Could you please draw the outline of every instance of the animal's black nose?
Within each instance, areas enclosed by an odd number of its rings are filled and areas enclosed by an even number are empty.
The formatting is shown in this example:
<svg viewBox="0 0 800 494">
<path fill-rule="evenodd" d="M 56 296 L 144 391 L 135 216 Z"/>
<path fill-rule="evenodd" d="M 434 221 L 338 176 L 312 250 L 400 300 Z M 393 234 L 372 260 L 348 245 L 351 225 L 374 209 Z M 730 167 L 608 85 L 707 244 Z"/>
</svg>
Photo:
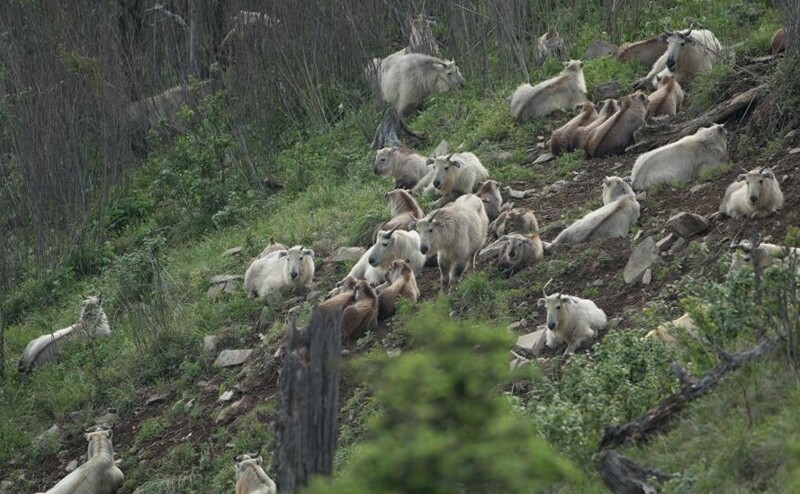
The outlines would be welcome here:
<svg viewBox="0 0 800 494">
<path fill-rule="evenodd" d="M 369 264 L 373 266 L 375 265 L 375 258 L 371 257 L 369 257 L 368 260 Z"/>
<path fill-rule="evenodd" d="M 755 204 L 757 202 L 758 198 L 759 197 L 754 196 L 750 196 L 749 199 L 752 204 Z"/>
<path fill-rule="evenodd" d="M 292 279 L 296 279 L 299 273 L 295 271 L 296 272 L 291 272 L 290 275 Z"/>
<path fill-rule="evenodd" d="M 550 330 L 553 330 L 555 328 L 556 324 L 553 322 L 549 322 L 548 321 L 547 326 Z"/>
<path fill-rule="evenodd" d="M 428 252 L 429 248 L 429 247 L 425 245 L 421 245 L 420 248 L 420 250 L 422 254 L 426 254 Z"/>
<path fill-rule="evenodd" d="M 439 189 L 441 185 L 441 181 L 436 180 L 433 184 L 435 188 Z"/>
<path fill-rule="evenodd" d="M 672 58 L 668 58 L 666 64 L 667 64 L 667 68 L 672 72 L 675 72 L 676 66 L 676 61 Z"/>
</svg>

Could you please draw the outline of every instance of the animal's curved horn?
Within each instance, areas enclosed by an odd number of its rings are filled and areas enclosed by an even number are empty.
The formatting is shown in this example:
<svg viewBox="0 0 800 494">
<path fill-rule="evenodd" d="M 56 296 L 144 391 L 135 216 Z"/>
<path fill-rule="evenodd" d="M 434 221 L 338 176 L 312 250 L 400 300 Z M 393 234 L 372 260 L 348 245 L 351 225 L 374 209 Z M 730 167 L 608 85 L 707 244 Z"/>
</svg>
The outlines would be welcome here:
<svg viewBox="0 0 800 494">
<path fill-rule="evenodd" d="M 450 162 L 452 157 L 455 153 L 451 153 L 447 155 L 446 158 L 447 161 Z"/>
<path fill-rule="evenodd" d="M 671 35 L 674 33 L 670 30 L 669 25 L 670 24 L 665 24 L 664 29 L 665 34 L 670 35 Z"/>
<path fill-rule="evenodd" d="M 399 224 L 395 226 L 395 227 L 390 230 L 386 238 L 387 238 L 391 237 L 394 232 L 402 225 Z"/>
<path fill-rule="evenodd" d="M 740 232 L 734 236 L 729 245 L 729 249 L 731 250 L 735 250 L 739 248 L 739 242 Z"/>
<path fill-rule="evenodd" d="M 429 221 L 433 221 L 437 216 L 441 210 L 441 208 L 437 209 L 432 213 L 432 214 Z"/>
<path fill-rule="evenodd" d="M 548 298 L 548 294 L 546 292 L 546 288 L 553 280 L 553 278 L 550 278 L 547 283 L 543 286 L 542 290 L 544 298 Z"/>
</svg>

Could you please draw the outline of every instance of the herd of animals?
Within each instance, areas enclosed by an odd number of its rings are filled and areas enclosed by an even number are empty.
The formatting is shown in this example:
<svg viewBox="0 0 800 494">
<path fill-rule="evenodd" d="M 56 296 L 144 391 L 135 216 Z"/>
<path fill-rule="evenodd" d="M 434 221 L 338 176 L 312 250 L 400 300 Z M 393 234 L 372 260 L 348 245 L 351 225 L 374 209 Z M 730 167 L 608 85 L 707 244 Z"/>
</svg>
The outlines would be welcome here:
<svg viewBox="0 0 800 494">
<path fill-rule="evenodd" d="M 438 265 L 442 290 L 450 290 L 479 259 L 512 275 L 538 262 L 561 245 L 583 243 L 627 235 L 641 215 L 636 193 L 658 184 L 693 181 L 705 169 L 715 167 L 727 160 L 727 139 L 723 125 L 713 124 L 677 141 L 638 156 L 629 177 L 608 176 L 602 180 L 602 206 L 573 222 L 547 243 L 539 237 L 539 226 L 533 209 L 504 204 L 498 184 L 473 152 L 443 152 L 427 157 L 397 144 L 376 151 L 373 170 L 375 174 L 394 178 L 394 189 L 386 194 L 392 219 L 375 227 L 374 243 L 318 305 L 321 311 L 341 314 L 342 340 L 355 340 L 378 327 L 378 321 L 393 317 L 399 299 L 416 302 L 420 296 L 417 280 L 426 265 Z M 624 153 L 647 118 L 669 118 L 679 112 L 684 98 L 683 85 L 721 59 L 724 49 L 712 32 L 689 28 L 621 47 L 618 59 L 643 47 L 659 50 L 649 73 L 635 84 L 636 91 L 619 101 L 609 98 L 597 105 L 588 100 L 582 61 L 569 60 L 560 75 L 534 85 L 519 85 L 510 100 L 511 116 L 517 122 L 546 117 L 554 112 L 580 110 L 576 116 L 552 134 L 549 145 L 553 155 L 581 149 L 590 157 Z M 401 121 L 431 95 L 463 86 L 466 82 L 454 62 L 405 49 L 369 63 L 364 74 Z M 607 323 L 606 314 L 590 300 L 561 293 L 545 293 L 537 304 L 547 310 L 543 343 L 553 350 L 565 345 L 565 356 L 591 345 Z M 315 278 L 314 251 L 299 245 L 290 248 L 272 241 L 245 270 L 244 287 L 247 296 L 263 298 L 272 293 L 303 290 Z M 46 494 L 89 493 L 104 494 L 117 492 L 124 478 L 114 459 L 111 427 L 98 426 L 86 431 L 87 461 L 55 485 Z M 720 214 L 736 218 L 760 219 L 774 213 L 784 202 L 779 182 L 771 169 L 758 168 L 739 175 L 726 191 L 719 208 Z M 29 372 L 55 358 L 65 341 L 110 335 L 111 330 L 99 297 L 86 298 L 79 320 L 71 326 L 34 339 L 26 347 L 18 365 L 21 372 Z M 264 472 L 260 455 L 247 454 L 236 457 L 236 494 L 275 494 L 277 486 Z M 734 239 L 732 271 L 756 262 L 763 268 L 798 251 L 777 245 Z M 425 215 L 416 198 L 434 192 L 440 196 Z M 690 316 L 684 315 L 672 324 L 691 332 L 694 327 Z M 773 37 L 773 52 L 786 49 L 782 29 Z M 663 326 L 649 335 L 669 341 L 673 338 Z M 554 34 L 549 31 L 539 42 L 550 42 Z M 641 90 L 651 88 L 649 96 Z"/>
</svg>

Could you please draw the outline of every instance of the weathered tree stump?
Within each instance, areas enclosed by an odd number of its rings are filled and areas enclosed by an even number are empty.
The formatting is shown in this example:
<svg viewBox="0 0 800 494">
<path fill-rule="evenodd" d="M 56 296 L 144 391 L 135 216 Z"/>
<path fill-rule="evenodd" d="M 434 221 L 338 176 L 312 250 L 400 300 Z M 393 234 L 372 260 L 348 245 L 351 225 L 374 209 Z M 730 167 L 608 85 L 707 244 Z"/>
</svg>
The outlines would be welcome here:
<svg viewBox="0 0 800 494">
<path fill-rule="evenodd" d="M 279 491 L 284 494 L 291 494 L 306 484 L 312 475 L 331 475 L 334 455 L 336 449 L 341 350 L 341 309 L 326 314 L 314 306 L 309 324 L 305 330 L 298 330 L 291 320 L 285 344 L 284 359 L 280 382 L 280 405 L 277 436 L 277 449 L 274 459 L 274 463 Z"/>
<path fill-rule="evenodd" d="M 644 469 L 633 461 L 613 451 L 604 451 L 597 457 L 597 468 L 606 486 L 613 492 L 617 494 L 656 494 L 657 490 L 647 483 L 652 479 L 662 482 L 668 480 L 671 476 L 656 469 Z"/>
</svg>

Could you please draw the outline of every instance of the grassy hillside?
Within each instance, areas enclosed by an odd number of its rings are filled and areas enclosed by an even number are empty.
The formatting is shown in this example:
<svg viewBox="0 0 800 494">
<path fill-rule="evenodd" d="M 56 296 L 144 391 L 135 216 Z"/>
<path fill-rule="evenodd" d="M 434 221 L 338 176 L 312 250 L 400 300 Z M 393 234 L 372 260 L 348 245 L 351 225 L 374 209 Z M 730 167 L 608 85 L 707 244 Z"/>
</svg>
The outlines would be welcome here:
<svg viewBox="0 0 800 494">
<path fill-rule="evenodd" d="M 235 94 L 223 91 L 206 100 L 201 115 L 185 114 L 188 131 L 169 148 L 151 156 L 115 194 L 112 206 L 95 220 L 110 233 L 104 246 L 81 253 L 69 267 L 29 279 L 7 297 L 2 311 L 18 321 L 6 328 L 5 366 L 9 370 L 0 387 L 0 477 L 14 484 L 9 492 L 44 491 L 64 475 L 63 467 L 86 450 L 81 430 L 115 409 L 115 445 L 126 479 L 121 493 L 232 492 L 234 456 L 245 451 L 260 451 L 268 461 L 274 445 L 279 347 L 290 305 L 247 299 L 242 291 L 208 298 L 209 278 L 219 274 L 240 274 L 271 239 L 315 248 L 317 290 L 326 293 L 351 265 L 324 261 L 338 246 L 368 245 L 371 228 L 388 217 L 384 197 L 392 182 L 373 175 L 368 144 L 380 115 L 367 103 L 344 107 L 337 121 L 325 130 L 285 128 L 281 152 L 264 158 L 269 178 L 285 186 L 278 192 L 242 185 L 246 167 L 226 109 L 237 103 Z M 797 139 L 777 134 L 768 139 L 750 131 L 751 115 L 729 123 L 731 162 L 701 178 L 707 188 L 696 194 L 678 185 L 647 191 L 639 224 L 628 236 L 555 253 L 539 264 L 508 279 L 488 265 L 479 265 L 450 293 L 439 293 L 437 269 L 426 268 L 420 280 L 423 300 L 416 306 L 405 305 L 398 316 L 358 342 L 347 343 L 337 469 L 344 471 L 373 429 L 382 403 L 350 362 L 370 350 L 414 352 L 415 340 L 406 328 L 419 322 L 421 310 L 449 312 L 456 321 L 479 320 L 483 331 L 508 332 L 506 325 L 524 319 L 528 325 L 510 333 L 525 333 L 545 320 L 536 303 L 548 278 L 554 278 L 552 289 L 595 300 L 613 322 L 594 349 L 567 359 L 553 357 L 534 362 L 525 375 L 497 385 L 496 392 L 560 454 L 583 473 L 553 487 L 554 492 L 606 492 L 592 463 L 603 425 L 627 422 L 680 387 L 668 366 L 674 360 L 698 376 L 718 362 L 717 349 L 733 351 L 753 346 L 762 328 L 776 336 L 786 334 L 772 310 L 783 292 L 766 290 L 763 308 L 754 305 L 749 275 L 727 278 L 727 240 L 748 223 L 727 219 L 655 265 L 651 285 L 625 285 L 621 272 L 638 238 L 662 238 L 664 221 L 679 210 L 708 215 L 716 211 L 725 188 L 743 168 L 778 164 L 787 200 L 783 211 L 756 226 L 775 243 L 797 241 L 797 158 L 785 152 Z M 777 351 L 731 376 L 712 394 L 690 405 L 666 434 L 621 453 L 675 475 L 665 486 L 667 492 L 785 492 L 795 466 L 791 453 L 800 423 L 793 412 L 800 398 L 793 349 L 782 340 Z M 570 221 L 599 206 L 602 177 L 629 174 L 635 155 L 585 160 L 581 151 L 533 165 L 540 143 L 571 117 L 563 114 L 520 126 L 512 124 L 506 100 L 521 79 L 507 75 L 494 82 L 491 91 L 470 83 L 463 91 L 433 97 L 407 125 L 428 135 L 415 149 L 427 154 L 444 138 L 454 148 L 476 152 L 494 179 L 516 190 L 536 189 L 535 196 L 514 203 L 534 207 L 545 240 L 550 240 Z M 646 14 L 679 25 L 695 20 L 713 30 L 725 45 L 736 45 L 739 58 L 765 53 L 779 17 L 762 2 L 687 2 Z M 16 362 L 29 339 L 75 322 L 83 294 L 101 292 L 113 332 L 108 338 L 74 344 L 58 363 L 26 376 L 15 374 Z M 727 97 L 741 74 L 737 65 L 724 65 L 696 82 L 688 93 L 686 116 L 694 116 Z M 670 346 L 642 337 L 661 323 L 681 315 L 688 307 L 704 317 L 701 340 Z M 626 89 L 648 69 L 607 58 L 588 61 L 584 68 L 591 99 L 598 100 L 597 86 L 613 80 Z M 216 352 L 203 349 L 204 336 L 218 335 L 217 348 L 256 348 L 245 370 L 213 368 Z M 794 59 L 775 61 L 749 82 L 774 82 Z M 569 44 L 570 57 L 579 58 L 602 28 L 597 26 Z M 561 63 L 551 60 L 531 74 L 532 82 L 557 74 Z M 216 400 L 226 390 L 236 390 L 234 410 Z M 547 192 L 546 186 L 565 179 L 563 191 Z M 55 422 L 63 433 L 39 438 Z M 642 33 L 655 32 L 661 25 L 643 23 Z M 301 299 L 301 321 L 313 303 Z M 770 287 L 787 285 L 771 273 Z M 241 255 L 222 254 L 241 245 Z M 427 212 L 433 197 L 421 204 Z"/>
</svg>

